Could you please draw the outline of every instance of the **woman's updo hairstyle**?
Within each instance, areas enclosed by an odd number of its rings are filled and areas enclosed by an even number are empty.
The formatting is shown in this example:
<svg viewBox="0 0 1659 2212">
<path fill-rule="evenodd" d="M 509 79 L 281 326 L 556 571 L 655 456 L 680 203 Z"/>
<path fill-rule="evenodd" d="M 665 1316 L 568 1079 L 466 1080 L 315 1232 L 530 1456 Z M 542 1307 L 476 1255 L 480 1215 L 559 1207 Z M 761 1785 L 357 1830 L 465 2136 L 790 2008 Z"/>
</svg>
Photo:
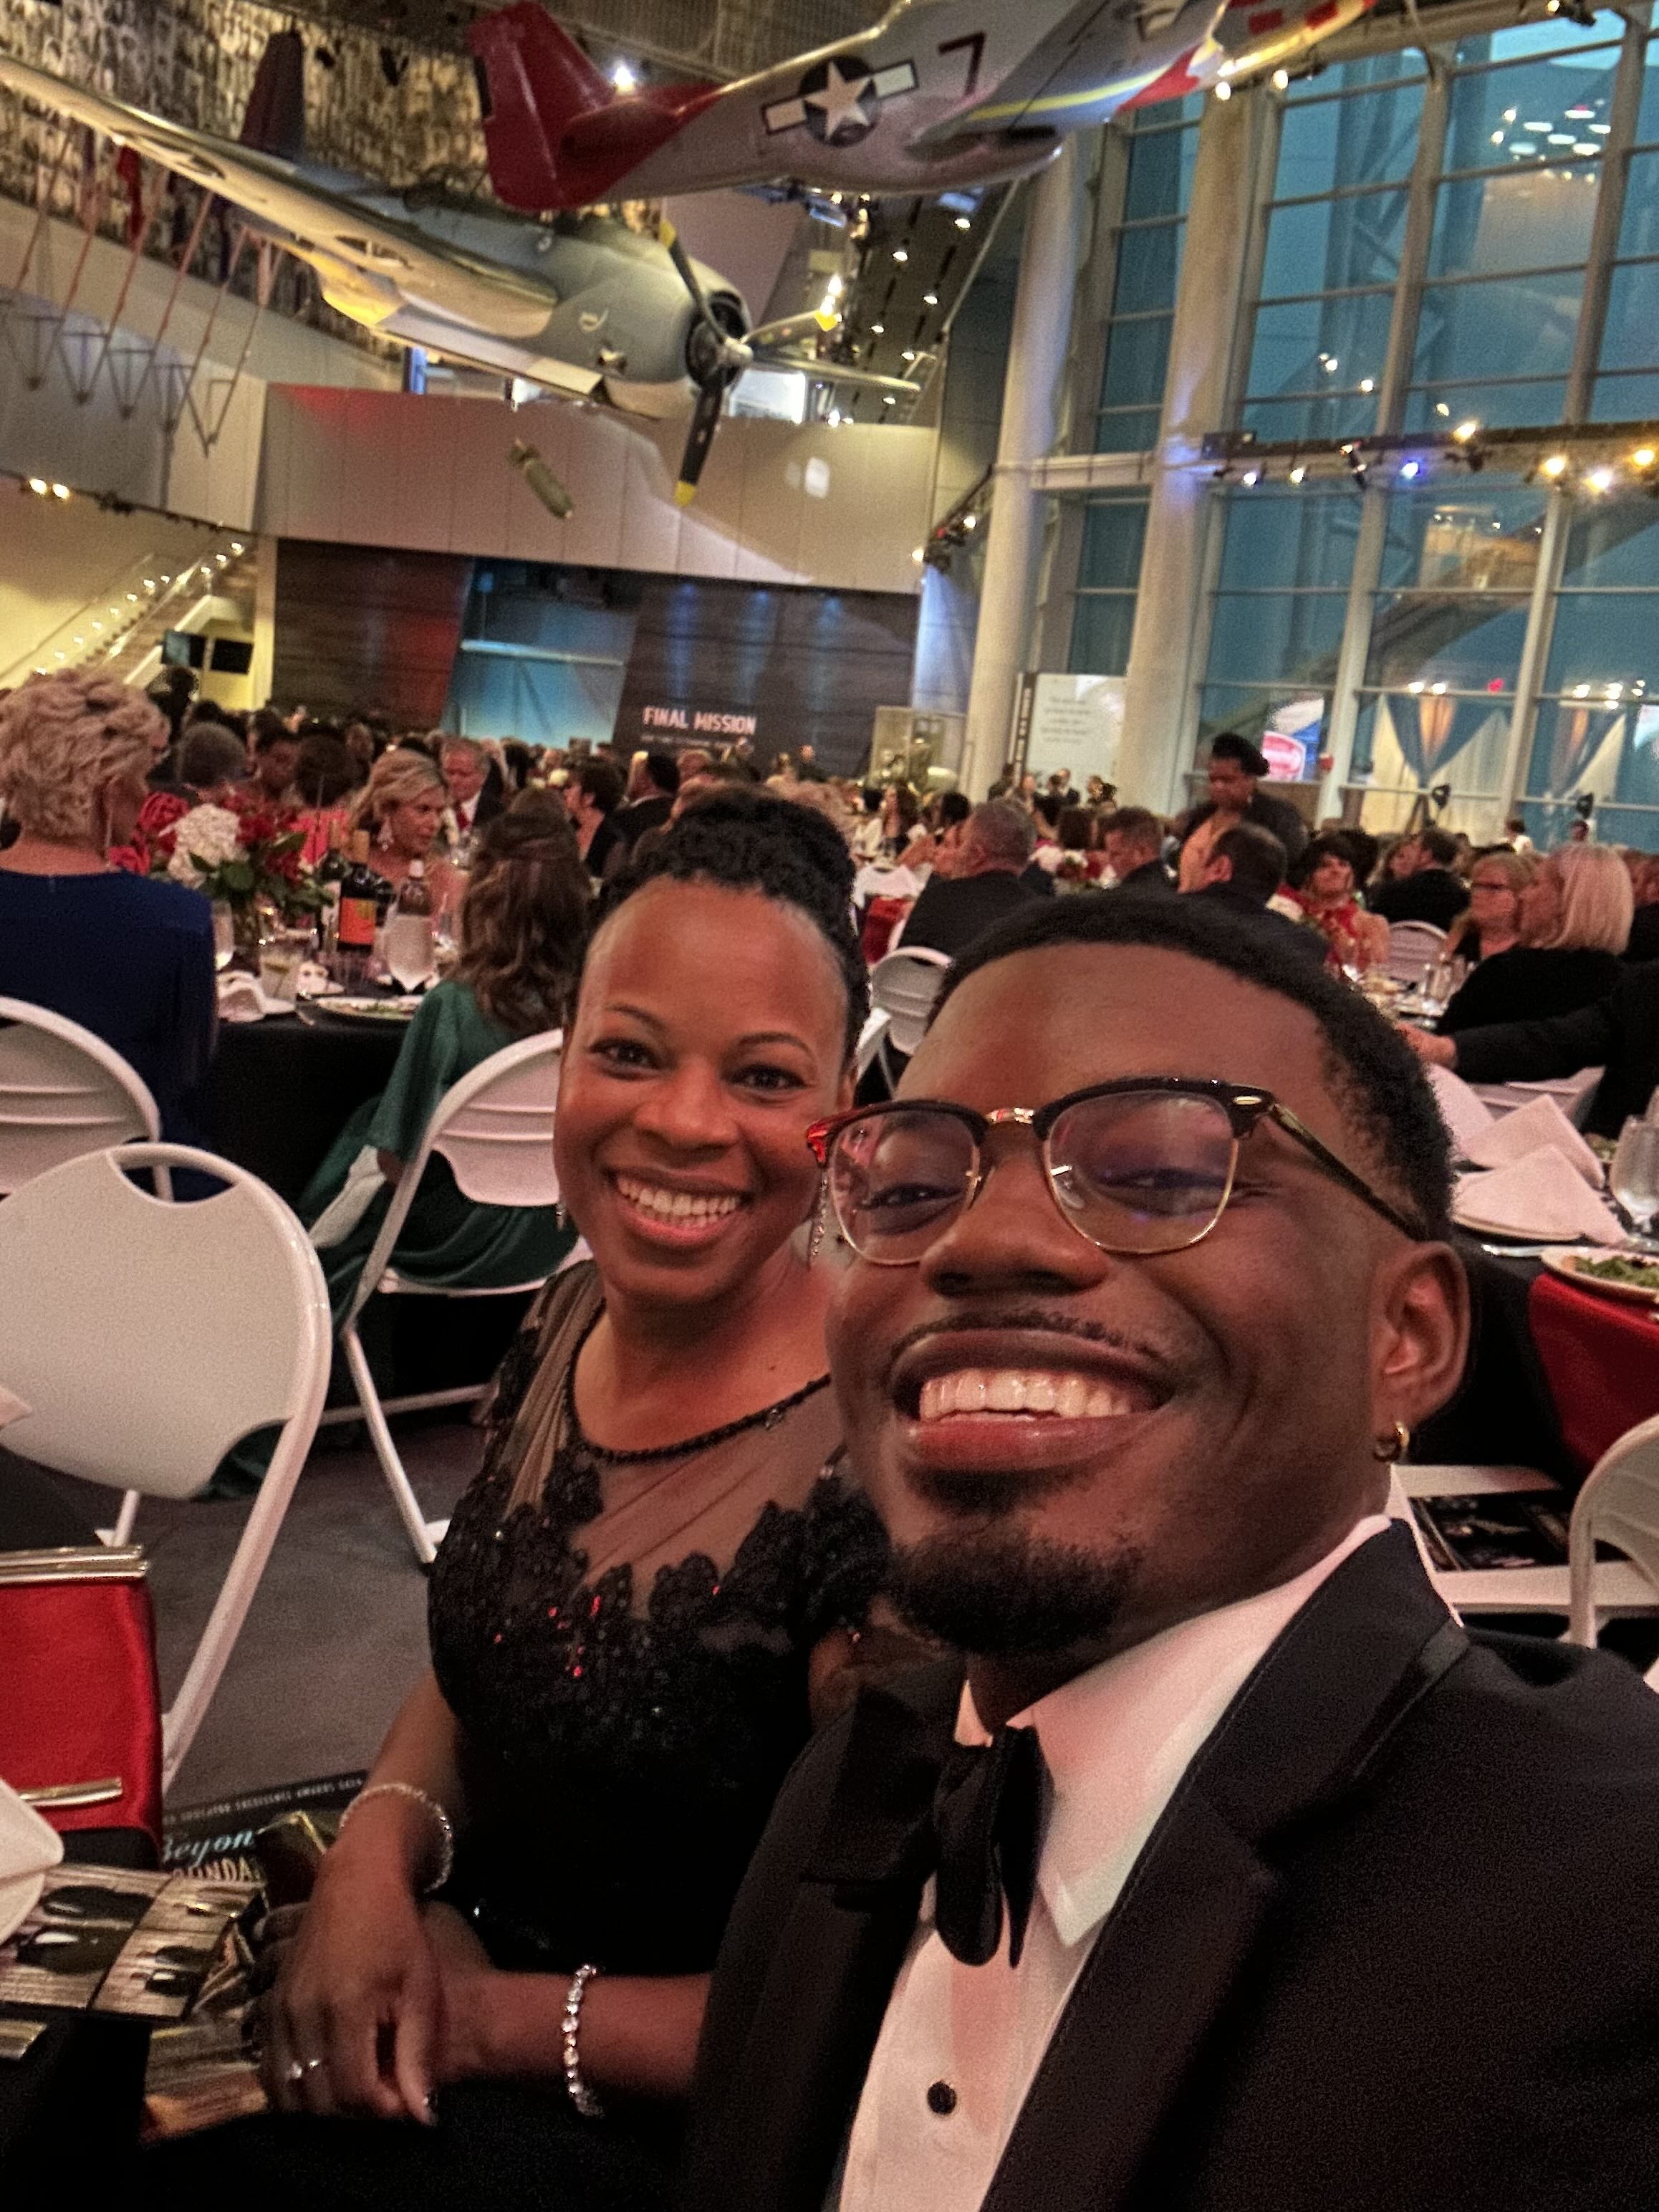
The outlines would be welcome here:
<svg viewBox="0 0 1659 2212">
<path fill-rule="evenodd" d="M 851 915 L 854 870 L 847 844 L 823 814 L 757 787 L 716 787 L 699 797 L 660 834 L 641 840 L 630 858 L 605 885 L 600 897 L 594 934 L 626 901 L 653 882 L 704 883 L 739 891 L 754 891 L 804 914 L 823 936 L 841 972 L 848 998 L 846 1048 L 850 1060 L 869 1012 L 868 975 Z"/>
<path fill-rule="evenodd" d="M 44 838 L 70 843 L 94 841 L 96 793 L 112 778 L 146 772 L 167 723 L 145 693 L 105 676 L 68 673 L 32 677 L 0 702 L 0 795 L 23 829 Z"/>
</svg>

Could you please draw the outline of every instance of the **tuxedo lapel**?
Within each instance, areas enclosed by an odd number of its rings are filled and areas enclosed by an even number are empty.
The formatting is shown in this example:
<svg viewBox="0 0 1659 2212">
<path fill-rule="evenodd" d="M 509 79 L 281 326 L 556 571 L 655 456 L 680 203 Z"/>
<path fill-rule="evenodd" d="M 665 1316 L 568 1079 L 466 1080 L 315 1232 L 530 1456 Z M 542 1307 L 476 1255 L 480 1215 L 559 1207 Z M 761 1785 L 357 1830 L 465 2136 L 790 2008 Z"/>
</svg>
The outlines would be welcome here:
<svg viewBox="0 0 1659 2212">
<path fill-rule="evenodd" d="M 1341 1801 L 1415 1702 L 1467 1648 L 1425 1580 L 1408 1534 L 1392 1530 L 1365 1543 L 1327 1582 L 1267 1655 L 1194 1765 L 1150 1840 L 1091 1953 L 1054 2033 L 982 2206 L 982 2212 L 1107 2212 L 1126 2203 L 1143 2159 L 1249 1953 L 1279 1883 L 1273 1863 L 1274 1838 Z"/>
<path fill-rule="evenodd" d="M 694 2158 L 690 2203 L 701 2203 L 702 2172 L 716 2176 L 720 2212 L 821 2212 L 898 1969 L 913 1934 L 926 1874 L 933 1790 L 952 1733 L 962 1676 L 959 1665 L 933 1666 L 859 1699 L 827 1809 L 822 1810 L 775 1918 L 739 2050 L 720 2054 L 744 2085 L 735 2128 L 718 2139 L 708 2130 Z M 737 1928 L 732 1948 L 748 1948 Z"/>
</svg>

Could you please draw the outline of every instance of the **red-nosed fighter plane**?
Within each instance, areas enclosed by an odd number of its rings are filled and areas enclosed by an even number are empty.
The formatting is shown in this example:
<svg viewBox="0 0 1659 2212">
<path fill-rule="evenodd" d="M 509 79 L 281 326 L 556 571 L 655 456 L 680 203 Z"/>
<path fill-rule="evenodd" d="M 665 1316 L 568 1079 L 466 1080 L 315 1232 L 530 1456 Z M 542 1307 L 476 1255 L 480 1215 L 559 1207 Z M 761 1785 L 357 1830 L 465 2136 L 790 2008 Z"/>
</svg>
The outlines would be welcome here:
<svg viewBox="0 0 1659 2212">
<path fill-rule="evenodd" d="M 731 84 L 669 83 L 622 94 L 535 0 L 517 0 L 470 27 L 493 184 L 509 205 L 540 211 L 769 181 L 872 195 L 929 193 L 1004 179 L 1042 166 L 1066 132 L 1103 122 L 1122 107 L 1294 66 L 1313 46 L 1365 13 L 1372 0 L 901 0 L 870 30 Z"/>
</svg>

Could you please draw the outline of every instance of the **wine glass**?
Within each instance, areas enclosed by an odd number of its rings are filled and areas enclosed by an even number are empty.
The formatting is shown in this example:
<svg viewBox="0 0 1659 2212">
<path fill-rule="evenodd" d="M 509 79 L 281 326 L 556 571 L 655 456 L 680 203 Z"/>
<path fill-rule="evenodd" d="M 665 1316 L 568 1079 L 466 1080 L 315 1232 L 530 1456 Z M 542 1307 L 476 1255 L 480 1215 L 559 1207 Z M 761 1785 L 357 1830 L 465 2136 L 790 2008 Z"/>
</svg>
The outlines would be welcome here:
<svg viewBox="0 0 1659 2212">
<path fill-rule="evenodd" d="M 211 906 L 215 969 L 223 972 L 235 955 L 236 945 L 234 910 L 228 901 L 215 901 Z"/>
<path fill-rule="evenodd" d="M 1608 1179 L 1610 1193 L 1626 1221 L 1633 1225 L 1643 1249 L 1656 1249 L 1651 1234 L 1655 1216 L 1659 1213 L 1659 1129 L 1632 1117 L 1626 1120 L 1619 1139 Z"/>
</svg>

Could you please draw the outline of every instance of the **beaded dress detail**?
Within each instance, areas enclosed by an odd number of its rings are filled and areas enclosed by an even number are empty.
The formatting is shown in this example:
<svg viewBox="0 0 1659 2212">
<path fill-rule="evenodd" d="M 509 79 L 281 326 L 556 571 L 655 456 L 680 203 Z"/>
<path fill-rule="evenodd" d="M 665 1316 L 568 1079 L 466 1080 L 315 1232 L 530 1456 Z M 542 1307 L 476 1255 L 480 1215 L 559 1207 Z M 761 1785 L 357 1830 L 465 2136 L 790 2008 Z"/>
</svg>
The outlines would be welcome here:
<svg viewBox="0 0 1659 2212">
<path fill-rule="evenodd" d="M 588 1266 L 558 1275 L 538 1303 L 499 1376 L 485 1468 L 458 1507 L 433 1574 L 428 1612 L 436 1678 L 460 1725 L 469 1822 L 449 1895 L 469 1911 L 498 1965 L 565 1972 L 590 1959 L 611 1972 L 676 1974 L 710 1968 L 732 1901 L 788 1767 L 810 1734 L 806 1674 L 811 1647 L 833 1627 L 861 1623 L 885 1566 L 885 1539 L 870 1504 L 835 1468 L 840 1427 L 831 1391 L 814 1383 L 757 1419 L 637 1457 L 603 1451 L 581 1435 L 569 1383 L 577 1352 L 603 1305 L 596 1272 Z"/>
</svg>

